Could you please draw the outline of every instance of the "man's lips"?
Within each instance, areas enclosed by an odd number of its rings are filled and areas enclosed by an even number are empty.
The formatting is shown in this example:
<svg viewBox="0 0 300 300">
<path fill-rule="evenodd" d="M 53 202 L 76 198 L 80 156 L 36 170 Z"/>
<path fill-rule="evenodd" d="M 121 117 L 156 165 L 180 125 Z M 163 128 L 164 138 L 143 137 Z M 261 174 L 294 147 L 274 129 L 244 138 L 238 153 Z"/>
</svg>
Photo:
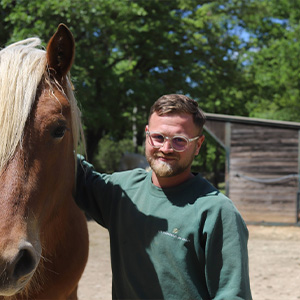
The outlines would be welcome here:
<svg viewBox="0 0 300 300">
<path fill-rule="evenodd" d="M 157 155 L 156 154 L 155 158 L 160 160 L 165 161 L 178 160 L 178 158 L 174 156 Z"/>
</svg>

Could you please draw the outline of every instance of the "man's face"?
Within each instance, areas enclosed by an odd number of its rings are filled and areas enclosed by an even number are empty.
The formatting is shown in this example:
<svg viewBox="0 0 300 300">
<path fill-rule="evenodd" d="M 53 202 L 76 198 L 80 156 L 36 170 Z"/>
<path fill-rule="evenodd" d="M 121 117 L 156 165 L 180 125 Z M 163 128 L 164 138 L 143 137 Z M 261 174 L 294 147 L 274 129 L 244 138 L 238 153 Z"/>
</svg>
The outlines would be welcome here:
<svg viewBox="0 0 300 300">
<path fill-rule="evenodd" d="M 166 139 L 164 145 L 160 148 L 154 148 L 149 143 L 149 136 L 146 136 L 145 150 L 145 154 L 149 164 L 157 177 L 171 177 L 177 175 L 190 173 L 191 165 L 195 156 L 199 153 L 200 148 L 204 140 L 204 136 L 202 136 L 197 140 L 189 142 L 187 149 L 182 152 L 177 152 L 171 147 L 170 140 Z M 176 135 L 184 136 L 190 139 L 199 135 L 199 128 L 196 127 L 193 121 L 192 115 L 184 113 L 180 114 L 171 114 L 159 116 L 157 113 L 153 113 L 150 118 L 149 123 L 146 127 L 146 131 L 153 132 L 159 132 L 166 136 L 171 138 Z"/>
</svg>

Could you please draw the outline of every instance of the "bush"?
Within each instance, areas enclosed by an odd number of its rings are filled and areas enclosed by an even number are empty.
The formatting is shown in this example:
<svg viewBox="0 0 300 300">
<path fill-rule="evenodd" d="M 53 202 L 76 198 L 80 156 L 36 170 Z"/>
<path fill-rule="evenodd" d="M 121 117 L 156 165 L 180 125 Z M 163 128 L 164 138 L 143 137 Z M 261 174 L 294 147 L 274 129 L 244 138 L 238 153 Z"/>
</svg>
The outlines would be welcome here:
<svg viewBox="0 0 300 300">
<path fill-rule="evenodd" d="M 98 151 L 95 157 L 94 161 L 94 165 L 97 171 L 107 173 L 112 173 L 118 170 L 118 169 L 122 155 L 126 152 L 134 152 L 134 146 L 132 140 L 128 139 L 124 139 L 119 141 L 116 141 L 109 136 L 105 135 L 100 141 L 98 145 Z"/>
</svg>

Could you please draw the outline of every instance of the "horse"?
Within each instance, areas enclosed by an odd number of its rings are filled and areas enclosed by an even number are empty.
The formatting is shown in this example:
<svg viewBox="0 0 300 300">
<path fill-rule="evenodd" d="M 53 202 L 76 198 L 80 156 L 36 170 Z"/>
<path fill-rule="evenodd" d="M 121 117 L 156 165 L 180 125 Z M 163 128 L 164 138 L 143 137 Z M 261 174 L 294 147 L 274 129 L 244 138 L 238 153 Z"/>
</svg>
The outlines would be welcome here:
<svg viewBox="0 0 300 300">
<path fill-rule="evenodd" d="M 72 34 L 64 24 L 60 24 L 48 43 L 46 49 L 42 47 L 40 38 L 29 38 L 10 45 L 0 51 L 0 300 L 47 299 L 59 300 L 76 299 L 78 283 L 87 262 L 89 241 L 86 217 L 74 202 L 73 197 L 75 191 L 77 146 L 82 143 L 83 137 L 80 115 L 70 78 L 70 69 L 73 63 L 75 43 Z"/>
</svg>

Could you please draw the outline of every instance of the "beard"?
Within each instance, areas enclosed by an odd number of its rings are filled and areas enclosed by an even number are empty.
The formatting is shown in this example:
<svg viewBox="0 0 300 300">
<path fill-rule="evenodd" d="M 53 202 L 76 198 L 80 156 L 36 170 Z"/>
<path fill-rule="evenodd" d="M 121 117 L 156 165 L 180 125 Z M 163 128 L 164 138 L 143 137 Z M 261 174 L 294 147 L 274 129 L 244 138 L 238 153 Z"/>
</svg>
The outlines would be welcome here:
<svg viewBox="0 0 300 300">
<path fill-rule="evenodd" d="M 172 176 L 173 172 L 173 168 L 172 167 L 169 163 L 157 160 L 152 157 L 148 158 L 150 159 L 147 159 L 150 166 L 154 173 L 159 177 L 168 177 Z"/>
<path fill-rule="evenodd" d="M 193 160 L 193 158 L 192 157 L 190 161 L 183 163 L 179 163 L 179 157 L 174 155 L 175 154 L 169 155 L 164 154 L 157 152 L 159 153 L 154 153 L 153 155 L 146 153 L 146 157 L 149 164 L 154 173 L 159 177 L 171 177 L 179 174 L 183 172 L 188 168 L 189 168 Z M 171 163 L 164 161 L 159 160 L 160 157 L 170 158 L 174 159 Z"/>
</svg>

